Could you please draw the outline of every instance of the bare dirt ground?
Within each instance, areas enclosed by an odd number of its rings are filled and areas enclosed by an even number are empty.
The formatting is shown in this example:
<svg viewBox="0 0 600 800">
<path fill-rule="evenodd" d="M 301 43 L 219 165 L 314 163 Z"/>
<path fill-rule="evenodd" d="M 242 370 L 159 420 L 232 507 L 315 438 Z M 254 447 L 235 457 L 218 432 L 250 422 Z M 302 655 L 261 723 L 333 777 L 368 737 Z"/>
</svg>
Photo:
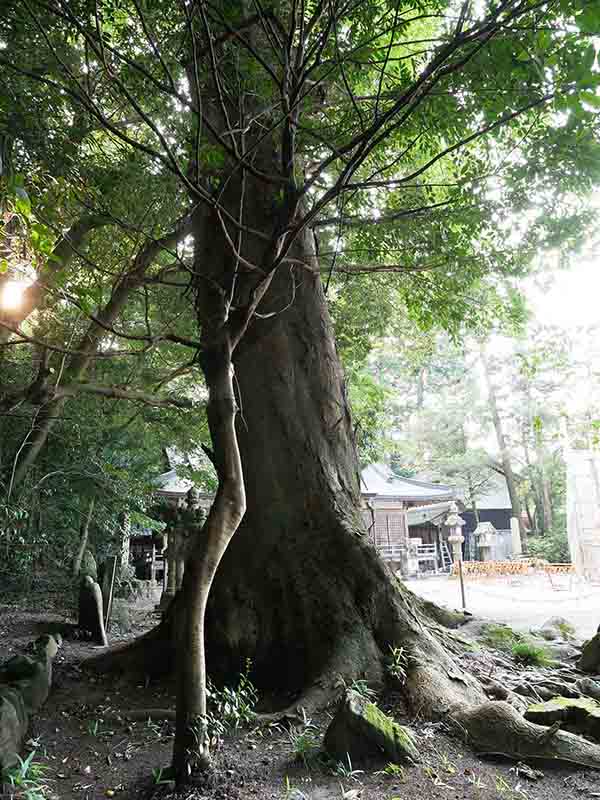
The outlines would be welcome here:
<svg viewBox="0 0 600 800">
<path fill-rule="evenodd" d="M 35 760 L 46 766 L 47 797 L 59 800 L 98 800 L 109 797 L 125 800 L 238 800 L 253 798 L 264 800 L 417 800 L 436 798 L 451 800 L 551 800 L 600 797 L 600 773 L 536 763 L 545 776 L 531 784 L 512 762 L 478 758 L 441 724 L 431 724 L 407 714 L 398 695 L 380 698 L 380 705 L 415 733 L 423 763 L 385 772 L 386 762 L 368 765 L 328 764 L 298 759 L 298 732 L 319 744 L 332 715 L 326 711 L 292 733 L 279 724 L 254 725 L 227 736 L 215 755 L 215 771 L 210 783 L 179 795 L 161 781 L 159 769 L 169 764 L 173 732 L 172 722 L 164 721 L 115 722 L 115 717 L 133 709 L 174 707 L 170 686 L 125 683 L 110 677 L 93 677 L 80 669 L 81 660 L 97 650 L 87 642 L 66 640 L 55 661 L 53 690 L 32 725 L 23 755 L 35 750 Z M 47 608 L 38 598 L 32 603 L 0 604 L 0 660 L 21 651 L 52 622 L 69 620 L 67 612 Z M 155 623 L 149 611 L 135 611 L 129 637 Z M 120 638 L 113 633 L 112 643 Z"/>
<path fill-rule="evenodd" d="M 465 584 L 467 610 L 476 616 L 499 622 L 505 622 L 518 631 L 526 631 L 533 627 L 539 627 L 551 616 L 562 616 L 574 625 L 578 636 L 585 639 L 593 635 L 600 624 L 600 587 L 570 576 L 554 576 L 551 582 L 547 575 L 532 575 L 490 579 L 466 579 Z M 460 608 L 461 599 L 458 580 L 444 575 L 407 580 L 406 584 L 413 592 L 427 599 L 450 608 Z"/>
</svg>

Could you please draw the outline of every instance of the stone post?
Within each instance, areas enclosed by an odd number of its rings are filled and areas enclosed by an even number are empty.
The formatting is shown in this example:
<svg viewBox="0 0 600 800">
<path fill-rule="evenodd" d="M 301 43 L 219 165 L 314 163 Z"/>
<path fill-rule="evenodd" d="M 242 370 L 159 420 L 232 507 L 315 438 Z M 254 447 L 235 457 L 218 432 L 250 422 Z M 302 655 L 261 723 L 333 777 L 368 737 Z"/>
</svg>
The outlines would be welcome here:
<svg viewBox="0 0 600 800">
<path fill-rule="evenodd" d="M 123 513 L 120 518 L 119 522 L 120 526 L 121 538 L 120 569 L 123 570 L 127 568 L 129 564 L 130 548 L 131 520 L 129 514 Z"/>
<path fill-rule="evenodd" d="M 497 532 L 491 522 L 480 522 L 477 526 L 473 534 L 477 541 L 480 558 L 482 562 L 493 560 L 492 555 L 492 550 L 496 543 L 497 539 Z"/>
<path fill-rule="evenodd" d="M 169 598 L 171 598 L 175 595 L 177 587 L 177 544 L 178 546 L 176 530 L 175 527 L 171 527 L 168 532 L 167 558 L 168 568 L 168 572 L 166 593 Z"/>
<path fill-rule="evenodd" d="M 520 532 L 519 523 L 516 517 L 511 517 L 510 523 L 512 550 L 512 555 L 514 558 L 518 558 L 522 556 L 522 548 Z"/>
<path fill-rule="evenodd" d="M 461 530 L 466 523 L 458 514 L 458 508 L 455 502 L 451 502 L 449 512 L 444 523 L 449 530 L 448 541 L 451 546 L 454 560 L 458 565 L 459 578 L 460 584 L 462 605 L 463 611 L 466 611 L 466 602 L 462 562 L 462 545 L 464 542 L 464 537 Z"/>
<path fill-rule="evenodd" d="M 153 584 L 156 580 L 156 546 L 153 540 L 152 547 L 151 563 L 150 570 L 150 579 Z"/>
<path fill-rule="evenodd" d="M 185 568 L 186 550 L 187 550 L 184 530 L 180 526 L 175 530 L 176 542 L 176 565 L 175 569 L 176 573 L 176 587 L 178 591 L 182 586 Z"/>
</svg>

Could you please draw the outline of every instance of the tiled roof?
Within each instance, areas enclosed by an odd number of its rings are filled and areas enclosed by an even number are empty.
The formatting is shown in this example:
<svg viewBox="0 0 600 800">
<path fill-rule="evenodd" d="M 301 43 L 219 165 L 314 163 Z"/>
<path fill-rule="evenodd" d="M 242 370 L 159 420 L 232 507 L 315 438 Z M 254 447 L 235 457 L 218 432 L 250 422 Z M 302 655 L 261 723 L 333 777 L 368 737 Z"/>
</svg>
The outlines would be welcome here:
<svg viewBox="0 0 600 800">
<path fill-rule="evenodd" d="M 408 501 L 447 500 L 454 498 L 456 492 L 455 488 L 447 485 L 429 483 L 395 476 L 385 464 L 371 464 L 361 472 L 361 492 L 365 495 Z"/>
</svg>

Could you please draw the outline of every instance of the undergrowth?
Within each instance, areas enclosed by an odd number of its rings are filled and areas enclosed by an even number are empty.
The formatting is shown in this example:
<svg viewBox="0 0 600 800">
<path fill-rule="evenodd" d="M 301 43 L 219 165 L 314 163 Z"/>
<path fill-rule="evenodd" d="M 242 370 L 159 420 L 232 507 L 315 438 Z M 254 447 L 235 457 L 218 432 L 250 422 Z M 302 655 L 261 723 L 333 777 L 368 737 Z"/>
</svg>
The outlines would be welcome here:
<svg viewBox="0 0 600 800">
<path fill-rule="evenodd" d="M 515 631 L 507 625 L 495 624 L 485 625 L 482 639 L 485 644 L 492 648 L 511 655 L 517 663 L 528 666 L 549 666 L 553 663 L 549 652 L 543 645 L 535 643 L 525 636 Z"/>
<path fill-rule="evenodd" d="M 253 721 L 256 715 L 254 710 L 258 701 L 258 693 L 249 676 L 251 669 L 251 662 L 249 658 L 245 665 L 245 669 L 240 674 L 237 686 L 225 686 L 218 689 L 209 678 L 207 682 L 207 699 L 208 709 L 206 717 L 207 734 L 212 742 L 219 742 L 227 732 L 249 724 Z"/>
<path fill-rule="evenodd" d="M 517 663 L 529 666 L 550 666 L 553 662 L 546 648 L 527 640 L 523 640 L 514 644 L 511 650 L 513 657 Z"/>
<path fill-rule="evenodd" d="M 485 644 L 495 649 L 505 652 L 510 652 L 513 646 L 520 641 L 520 635 L 516 633 L 513 629 L 508 626 L 499 624 L 488 624 L 483 627 L 483 634 L 482 639 Z"/>
<path fill-rule="evenodd" d="M 6 769 L 2 772 L 1 780 L 4 785 L 8 787 L 9 794 L 6 796 L 11 800 L 47 800 L 49 788 L 45 778 L 46 766 L 34 760 L 36 751 L 32 751 L 23 761 L 17 754 L 18 764 L 13 767 Z"/>
</svg>

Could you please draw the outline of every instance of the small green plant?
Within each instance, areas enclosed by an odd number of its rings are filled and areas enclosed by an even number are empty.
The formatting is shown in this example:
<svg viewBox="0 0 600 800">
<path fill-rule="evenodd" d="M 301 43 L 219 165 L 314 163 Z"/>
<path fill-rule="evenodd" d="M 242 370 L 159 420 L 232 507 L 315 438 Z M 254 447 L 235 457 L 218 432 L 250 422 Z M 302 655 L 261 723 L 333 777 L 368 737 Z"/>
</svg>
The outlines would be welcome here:
<svg viewBox="0 0 600 800">
<path fill-rule="evenodd" d="M 157 767 L 152 769 L 152 779 L 154 785 L 162 785 L 166 784 L 170 782 L 170 769 L 168 768 Z"/>
<path fill-rule="evenodd" d="M 546 648 L 526 640 L 523 640 L 514 644 L 511 651 L 513 657 L 517 663 L 530 666 L 541 666 L 539 667 L 549 666 L 553 663 Z"/>
<path fill-rule="evenodd" d="M 146 720 L 146 728 L 153 732 L 153 733 L 158 739 L 162 738 L 162 725 L 156 722 L 150 717 Z"/>
<path fill-rule="evenodd" d="M 467 782 L 479 789 L 486 788 L 486 784 L 483 780 L 481 776 L 474 773 L 470 773 L 472 774 L 467 775 Z"/>
<path fill-rule="evenodd" d="M 98 736 L 100 728 L 100 720 L 97 719 L 93 720 L 89 720 L 86 727 L 88 734 L 94 737 Z"/>
<path fill-rule="evenodd" d="M 237 729 L 252 722 L 255 717 L 254 709 L 258 700 L 258 694 L 249 677 L 251 669 L 251 662 L 249 658 L 246 662 L 244 671 L 241 673 L 236 687 L 225 686 L 219 689 L 215 687 L 210 678 L 207 682 L 207 696 L 211 714 L 206 716 L 208 721 L 210 715 L 214 721 L 218 718 L 226 729 Z"/>
<path fill-rule="evenodd" d="M 390 646 L 390 654 L 386 668 L 389 675 L 401 685 L 405 684 L 407 677 L 407 670 L 409 662 L 409 658 L 404 647 L 396 647 Z"/>
<path fill-rule="evenodd" d="M 364 774 L 364 770 L 353 769 L 351 759 L 349 753 L 345 754 L 347 758 L 346 762 L 342 761 L 336 762 L 332 770 L 334 774 L 348 780 L 359 781 L 358 775 Z"/>
<path fill-rule="evenodd" d="M 449 784 L 443 782 L 436 770 L 430 765 L 423 766 L 423 773 L 433 782 L 434 786 L 438 787 L 449 788 Z"/>
<path fill-rule="evenodd" d="M 354 679 L 351 683 L 347 683 L 345 679 L 340 674 L 338 685 L 343 687 L 344 691 L 352 690 L 367 700 L 372 702 L 377 698 L 377 694 L 374 690 L 370 688 L 367 681 L 363 679 Z"/>
<path fill-rule="evenodd" d="M 575 638 L 576 631 L 574 626 L 570 622 L 564 621 L 557 623 L 557 627 L 560 632 L 563 639 L 568 640 Z"/>
<path fill-rule="evenodd" d="M 295 788 L 290 781 L 289 776 L 288 777 L 286 774 L 284 783 L 285 785 L 285 789 L 284 800 L 287 800 L 290 796 L 294 790 Z"/>
<path fill-rule="evenodd" d="M 506 652 L 510 652 L 514 645 L 519 642 L 521 638 L 519 634 L 512 630 L 509 626 L 497 624 L 489 624 L 482 627 L 483 633 L 482 639 L 485 644 L 492 648 Z"/>
<path fill-rule="evenodd" d="M 44 779 L 48 767 L 33 760 L 37 751 L 33 751 L 23 760 L 17 754 L 18 765 L 3 771 L 2 776 L 2 782 L 10 785 L 12 798 L 22 800 L 46 800 L 46 793 L 48 787 Z"/>
<path fill-rule="evenodd" d="M 497 792 L 501 797 L 505 795 L 512 795 L 512 790 L 510 785 L 501 774 L 497 774 L 494 779 L 495 783 L 495 787 Z"/>
<path fill-rule="evenodd" d="M 317 759 L 319 752 L 319 745 L 317 739 L 317 728 L 312 724 L 310 720 L 306 720 L 303 730 L 293 730 L 288 734 L 292 749 L 292 756 L 294 761 L 301 761 L 307 769 Z"/>
<path fill-rule="evenodd" d="M 404 767 L 400 765 L 393 762 L 389 762 L 384 769 L 375 774 L 380 774 L 385 775 L 389 777 L 393 777 L 402 781 L 406 780 L 405 779 L 405 771 Z"/>
<path fill-rule="evenodd" d="M 448 756 L 445 752 L 440 755 L 440 765 L 443 771 L 447 774 L 452 775 L 456 773 L 456 766 Z"/>
</svg>

